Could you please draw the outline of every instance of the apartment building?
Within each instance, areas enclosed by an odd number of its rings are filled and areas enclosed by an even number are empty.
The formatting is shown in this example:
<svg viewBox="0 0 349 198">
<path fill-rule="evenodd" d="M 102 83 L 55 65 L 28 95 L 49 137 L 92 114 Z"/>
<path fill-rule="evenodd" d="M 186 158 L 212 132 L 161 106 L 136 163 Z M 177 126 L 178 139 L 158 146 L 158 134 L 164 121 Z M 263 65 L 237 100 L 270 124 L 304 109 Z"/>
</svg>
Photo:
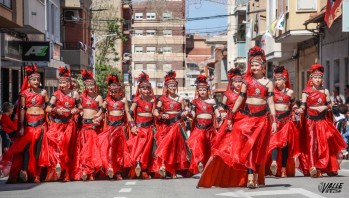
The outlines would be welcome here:
<svg viewBox="0 0 349 198">
<path fill-rule="evenodd" d="M 143 1 L 132 2 L 133 17 L 131 43 L 132 59 L 131 63 L 132 83 L 132 94 L 135 94 L 137 83 L 135 79 L 143 70 L 150 76 L 150 82 L 152 83 L 154 94 L 158 96 L 162 94 L 164 77 L 167 71 L 175 70 L 177 74 L 178 88 L 178 94 L 185 96 L 185 57 L 186 59 L 185 50 L 185 0 L 168 0 L 164 1 L 158 0 L 147 0 Z"/>
<path fill-rule="evenodd" d="M 62 59 L 68 64 L 70 65 L 72 76 L 78 75 L 82 69 L 86 69 L 91 70 L 93 62 L 92 56 L 91 33 L 91 0 L 63 0 L 62 4 L 60 9 L 62 18 L 61 26 L 62 38 L 62 44 L 63 44 L 61 52 Z"/>
<path fill-rule="evenodd" d="M 206 37 L 196 34 L 192 35 L 186 35 L 186 61 L 185 84 L 185 88 L 184 88 L 186 95 L 189 99 L 193 99 L 195 95 L 196 86 L 195 81 L 199 74 L 202 73 L 207 74 L 205 75 L 210 76 L 210 69 L 213 75 L 214 63 L 214 59 L 213 55 L 214 47 L 210 46 L 206 43 Z"/>
</svg>

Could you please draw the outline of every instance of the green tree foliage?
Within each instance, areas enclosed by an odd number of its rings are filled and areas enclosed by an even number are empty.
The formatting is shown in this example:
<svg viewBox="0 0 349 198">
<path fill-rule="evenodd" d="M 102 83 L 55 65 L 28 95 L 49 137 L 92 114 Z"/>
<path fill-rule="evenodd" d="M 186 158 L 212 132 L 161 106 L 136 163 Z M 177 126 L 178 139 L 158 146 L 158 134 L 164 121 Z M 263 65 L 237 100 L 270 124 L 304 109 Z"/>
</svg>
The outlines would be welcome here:
<svg viewBox="0 0 349 198">
<path fill-rule="evenodd" d="M 100 93 L 103 97 L 104 99 L 107 95 L 108 87 L 108 85 L 106 81 L 109 74 L 117 74 L 117 77 L 118 75 L 120 81 L 123 82 L 122 78 L 122 74 L 120 70 L 119 70 L 114 67 L 106 65 L 97 65 L 96 67 L 96 71 L 97 75 L 95 79 L 96 79 L 97 85 L 99 89 Z"/>
</svg>

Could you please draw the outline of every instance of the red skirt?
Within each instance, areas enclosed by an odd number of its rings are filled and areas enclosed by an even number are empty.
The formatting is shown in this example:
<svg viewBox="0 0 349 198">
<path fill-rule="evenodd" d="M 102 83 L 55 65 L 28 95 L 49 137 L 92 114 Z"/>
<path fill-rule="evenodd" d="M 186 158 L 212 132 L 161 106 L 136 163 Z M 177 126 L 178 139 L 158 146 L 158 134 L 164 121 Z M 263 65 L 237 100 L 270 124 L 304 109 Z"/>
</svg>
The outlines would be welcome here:
<svg viewBox="0 0 349 198">
<path fill-rule="evenodd" d="M 329 119 L 324 119 L 316 121 L 306 118 L 304 130 L 301 134 L 301 150 L 302 152 L 299 158 L 300 163 L 299 167 L 304 175 L 308 176 L 310 168 L 315 167 L 320 170 L 324 173 L 336 173 L 340 168 L 337 159 L 337 154 L 347 147 L 347 145 L 344 141 L 341 135 Z"/>
<path fill-rule="evenodd" d="M 212 151 L 212 156 L 206 165 L 204 170 L 198 183 L 198 187 L 203 187 L 208 188 L 213 186 L 222 187 L 245 187 L 247 184 L 247 169 L 235 169 L 233 161 L 233 155 L 235 144 L 234 136 L 235 136 L 234 132 L 226 130 L 227 126 L 227 119 L 222 124 L 217 134 L 213 140 Z M 259 164 L 258 175 L 258 182 L 261 186 L 265 184 L 264 171 L 264 166 Z M 240 116 L 236 116 L 235 122 L 242 118 Z M 229 175 L 229 177 L 226 176 Z"/>
<path fill-rule="evenodd" d="M 48 169 L 48 174 L 45 181 L 56 181 L 56 174 L 54 170 L 58 162 L 62 168 L 62 170 L 68 174 L 70 174 L 71 161 L 72 161 L 75 143 L 76 127 L 75 121 L 71 118 L 67 123 L 59 123 L 52 121 L 50 125 L 48 132 L 47 130 L 48 150 L 49 154 L 50 166 Z"/>
<path fill-rule="evenodd" d="M 153 142 L 154 142 L 153 138 L 154 138 L 153 132 L 154 128 L 153 125 L 149 125 L 151 126 L 143 127 L 137 127 L 137 135 L 132 134 L 131 132 L 130 137 L 127 143 L 130 153 L 133 164 L 130 174 L 130 178 L 135 176 L 134 172 L 132 172 L 136 166 L 136 162 L 139 161 L 140 163 L 141 169 L 144 170 L 150 169 L 153 163 L 152 158 Z"/>
<path fill-rule="evenodd" d="M 126 141 L 125 129 L 125 125 L 117 126 L 113 126 L 107 125 L 104 129 L 98 136 L 98 146 L 101 158 L 102 163 L 102 167 L 106 173 L 109 168 L 113 168 L 113 174 L 124 171 L 124 168 L 131 167 L 133 163 L 132 164 L 131 156 L 128 149 Z"/>
<path fill-rule="evenodd" d="M 287 144 L 288 148 L 288 157 L 286 169 L 286 173 L 288 177 L 295 176 L 295 163 L 294 158 L 296 158 L 300 155 L 299 136 L 299 130 L 289 116 L 278 122 L 278 126 L 277 127 L 278 131 L 270 136 L 270 139 L 268 151 L 268 161 L 266 164 L 266 175 L 272 175 L 270 170 L 270 166 L 272 162 L 271 157 L 271 153 L 275 148 L 279 148 L 278 156 L 277 160 L 278 168 L 276 176 L 281 176 L 281 159 L 282 155 L 281 152 L 281 148 L 284 148 Z"/>
<path fill-rule="evenodd" d="M 71 178 L 74 180 L 80 180 L 83 173 L 84 172 L 89 176 L 93 175 L 95 172 L 99 171 L 102 165 L 99 151 L 98 146 L 97 131 L 100 131 L 92 126 L 94 124 L 83 124 L 81 130 L 77 133 L 76 143 L 74 151 L 74 156 L 71 173 Z"/>
<path fill-rule="evenodd" d="M 232 148 L 232 163 L 235 168 L 244 170 L 248 169 L 252 169 L 253 171 L 257 171 L 259 166 L 265 164 L 267 158 L 268 144 L 269 146 L 270 132 L 271 128 L 269 119 L 267 115 L 261 116 L 251 116 L 243 114 L 238 112 L 235 118 L 235 122 L 233 126 L 231 139 L 234 140 L 234 145 Z"/>
<path fill-rule="evenodd" d="M 207 162 L 211 155 L 211 151 L 212 141 L 216 134 L 216 131 L 213 126 L 210 127 L 206 129 L 200 129 L 195 126 L 192 131 L 190 136 L 187 141 L 188 146 L 190 149 L 192 154 L 190 166 L 190 172 L 191 170 L 192 174 L 196 174 L 199 173 L 198 167 L 198 163 L 200 162 L 205 166 Z"/>
<path fill-rule="evenodd" d="M 157 128 L 157 131 L 155 136 L 157 147 L 155 154 L 156 158 L 154 163 L 153 170 L 154 172 L 158 172 L 159 168 L 164 164 L 167 171 L 173 175 L 174 174 L 179 171 L 186 170 L 189 168 L 189 162 L 188 158 L 190 157 L 186 147 L 185 140 L 182 134 L 181 129 L 184 125 L 183 121 L 178 121 L 171 125 L 167 125 L 164 123 L 160 123 Z"/>
<path fill-rule="evenodd" d="M 48 154 L 47 149 L 43 149 L 47 147 L 47 141 L 46 134 L 47 128 L 44 115 L 32 115 L 26 114 L 26 122 L 31 124 L 25 127 L 24 135 L 18 138 L 17 140 L 3 156 L 2 165 L 5 170 L 11 164 L 11 168 L 9 174 L 8 183 L 14 183 L 19 182 L 19 174 L 23 167 L 23 154 L 27 146 L 29 158 L 27 173 L 30 179 L 37 176 L 40 176 L 41 168 L 49 165 Z M 41 150 L 37 145 L 41 140 Z"/>
</svg>

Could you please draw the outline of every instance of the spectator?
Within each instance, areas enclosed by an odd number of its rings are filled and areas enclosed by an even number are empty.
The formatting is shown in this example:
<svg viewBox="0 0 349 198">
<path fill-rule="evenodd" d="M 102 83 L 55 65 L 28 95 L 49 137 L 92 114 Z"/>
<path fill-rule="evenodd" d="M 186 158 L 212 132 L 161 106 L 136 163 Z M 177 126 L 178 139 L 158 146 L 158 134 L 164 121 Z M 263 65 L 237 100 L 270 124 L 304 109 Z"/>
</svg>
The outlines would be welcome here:
<svg viewBox="0 0 349 198">
<path fill-rule="evenodd" d="M 347 86 L 346 84 L 345 93 L 345 104 L 349 104 L 349 83 Z"/>
<path fill-rule="evenodd" d="M 3 112 L 2 117 L 0 121 L 0 125 L 2 126 L 1 134 L 2 142 L 2 148 L 5 153 L 11 144 L 11 138 L 15 138 L 16 136 L 17 126 L 18 118 L 16 114 L 14 121 L 13 119 L 12 121 L 10 117 L 13 112 L 14 108 L 14 106 L 12 103 L 6 102 L 4 102 L 2 108 Z"/>
<path fill-rule="evenodd" d="M 343 104 L 339 105 L 338 106 L 338 110 L 340 114 L 341 119 L 340 119 L 336 122 L 336 126 L 339 131 L 343 137 L 346 143 L 348 144 L 349 142 L 349 115 L 348 106 Z M 343 150 L 342 153 L 343 153 L 343 157 L 344 159 L 348 159 L 348 147 L 347 150 Z"/>
</svg>

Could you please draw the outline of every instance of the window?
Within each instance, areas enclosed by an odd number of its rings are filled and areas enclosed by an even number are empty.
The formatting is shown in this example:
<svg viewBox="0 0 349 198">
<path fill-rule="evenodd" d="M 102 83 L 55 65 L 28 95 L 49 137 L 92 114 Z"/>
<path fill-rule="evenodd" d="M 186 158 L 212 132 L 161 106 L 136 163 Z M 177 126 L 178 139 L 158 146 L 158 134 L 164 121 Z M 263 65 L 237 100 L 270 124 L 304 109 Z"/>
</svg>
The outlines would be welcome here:
<svg viewBox="0 0 349 198">
<path fill-rule="evenodd" d="M 135 20 L 142 20 L 143 18 L 143 13 L 135 13 Z"/>
<path fill-rule="evenodd" d="M 146 70 L 149 71 L 155 71 L 156 69 L 156 64 L 147 64 L 147 66 Z"/>
<path fill-rule="evenodd" d="M 143 64 L 135 64 L 135 65 L 134 69 L 137 70 L 143 70 Z"/>
<path fill-rule="evenodd" d="M 316 11 L 317 9 L 317 0 L 297 0 L 297 11 Z"/>
<path fill-rule="evenodd" d="M 172 17 L 172 13 L 166 12 L 164 12 L 162 16 L 163 19 L 171 19 Z"/>
<path fill-rule="evenodd" d="M 170 71 L 172 69 L 172 65 L 170 64 L 163 64 L 163 71 Z"/>
<path fill-rule="evenodd" d="M 135 36 L 143 36 L 143 32 L 145 31 L 141 30 L 135 30 Z"/>
<path fill-rule="evenodd" d="M 143 47 L 137 46 L 139 47 L 135 47 L 135 51 L 136 55 L 138 53 L 143 53 Z"/>
<path fill-rule="evenodd" d="M 152 12 L 148 13 L 146 13 L 147 20 L 155 20 L 156 16 L 156 13 Z"/>
<path fill-rule="evenodd" d="M 0 4 L 10 9 L 12 9 L 12 0 L 0 0 Z"/>
<path fill-rule="evenodd" d="M 163 30 L 163 35 L 166 36 L 172 36 L 172 30 Z"/>
<path fill-rule="evenodd" d="M 156 48 L 154 47 L 147 47 L 146 49 L 146 53 L 155 53 Z"/>
<path fill-rule="evenodd" d="M 163 51 L 164 55 L 166 52 L 167 54 L 172 53 L 172 47 L 163 47 Z"/>
<path fill-rule="evenodd" d="M 152 36 L 156 35 L 156 30 L 146 30 L 147 37 L 148 36 Z"/>
</svg>

